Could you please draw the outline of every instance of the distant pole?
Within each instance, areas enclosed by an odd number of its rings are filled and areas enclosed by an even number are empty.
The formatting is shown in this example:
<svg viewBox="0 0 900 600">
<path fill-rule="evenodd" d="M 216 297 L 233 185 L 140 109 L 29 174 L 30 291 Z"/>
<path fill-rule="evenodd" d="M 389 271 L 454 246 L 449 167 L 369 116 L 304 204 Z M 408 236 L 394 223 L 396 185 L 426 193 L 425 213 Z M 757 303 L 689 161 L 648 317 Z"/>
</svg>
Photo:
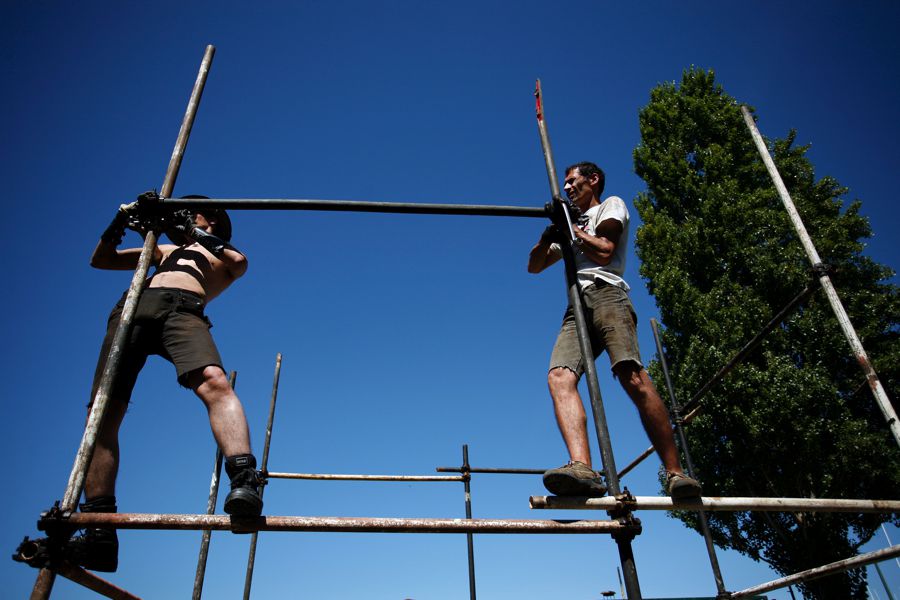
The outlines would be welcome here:
<svg viewBox="0 0 900 600">
<path fill-rule="evenodd" d="M 465 497 L 465 508 L 466 518 L 472 520 L 471 494 L 470 485 L 471 475 L 469 469 L 468 444 L 463 444 L 463 463 L 462 467 Z M 476 600 L 474 553 L 473 534 L 469 531 L 466 535 L 467 541 L 468 571 L 469 578 L 470 600 Z"/>
<path fill-rule="evenodd" d="M 276 405 L 282 360 L 282 353 L 277 353 L 271 398 L 264 445 L 261 467 L 262 472 L 266 474 Z M 248 600 L 250 596 L 253 574 L 255 563 L 255 557 L 258 539 L 258 530 L 252 533 L 248 559 L 243 596 L 244 600 Z M 262 500 L 265 490 L 265 485 L 261 485 L 259 492 L 260 497 Z"/>
<path fill-rule="evenodd" d="M 651 319 L 651 325 L 670 401 L 675 429 L 685 458 L 685 465 L 690 477 L 695 478 L 695 473 L 683 425 L 683 419 L 681 413 L 681 408 L 678 402 L 671 379 L 656 319 Z M 701 510 L 698 514 L 705 543 L 717 590 L 717 597 L 727 597 L 727 593 L 705 512 Z"/>
<path fill-rule="evenodd" d="M 157 234 L 151 230 L 146 236 L 143 247 L 123 308 L 97 392 L 93 402 L 64 496 L 60 507 L 62 511 L 74 511 L 83 490 L 85 477 L 93 455 L 100 426 L 106 411 L 114 377 L 118 370 L 123 350 L 154 253 L 157 241 Z M 183 156 L 215 51 L 214 46 L 208 45 L 205 51 L 161 189 L 160 196 L 171 197 Z M 31 600 L 42 600 L 50 597 L 55 576 L 51 570 L 41 569 L 32 592 Z"/>
<path fill-rule="evenodd" d="M 900 445 L 900 422 L 850 320 L 826 271 L 822 268 L 819 272 L 820 283 L 857 360 L 898 445 Z M 762 159 L 776 188 L 809 259 L 814 269 L 820 269 L 822 262 L 793 202 L 750 112 L 746 106 L 741 106 L 741 112 Z"/>
</svg>

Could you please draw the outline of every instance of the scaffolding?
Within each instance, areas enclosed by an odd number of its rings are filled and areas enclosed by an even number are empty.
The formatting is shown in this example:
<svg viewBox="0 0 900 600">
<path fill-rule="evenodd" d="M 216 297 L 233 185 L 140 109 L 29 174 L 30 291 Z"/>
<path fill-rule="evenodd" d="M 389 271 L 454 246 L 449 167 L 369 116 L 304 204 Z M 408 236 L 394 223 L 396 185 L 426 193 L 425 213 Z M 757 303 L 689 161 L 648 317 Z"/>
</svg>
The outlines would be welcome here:
<svg viewBox="0 0 900 600">
<path fill-rule="evenodd" d="M 594 361 L 585 360 L 585 374 L 609 497 L 599 498 L 530 497 L 532 509 L 606 510 L 609 520 L 472 519 L 470 481 L 473 473 L 540 474 L 544 469 L 475 468 L 469 465 L 468 446 L 464 444 L 462 467 L 437 467 L 436 472 L 459 472 L 459 476 L 364 475 L 269 472 L 268 461 L 282 358 L 278 353 L 260 472 L 264 490 L 270 479 L 353 481 L 456 482 L 464 483 L 465 519 L 321 517 L 287 516 L 232 517 L 215 514 L 223 458 L 220 450 L 216 454 L 206 514 L 80 513 L 76 510 L 112 386 L 160 232 L 153 229 L 147 233 L 96 394 L 62 501 L 41 515 L 39 526 L 60 549 L 74 530 L 91 526 L 118 529 L 203 530 L 193 597 L 201 598 L 211 531 L 252 533 L 243 598 L 249 598 L 259 531 L 290 531 L 466 534 L 470 598 L 476 599 L 473 534 L 609 534 L 617 544 L 628 599 L 640 600 L 641 592 L 630 542 L 643 530 L 634 513 L 639 510 L 699 511 L 719 598 L 743 598 L 800 582 L 900 556 L 900 545 L 843 560 L 736 592 L 726 591 L 704 515 L 706 511 L 779 511 L 877 513 L 900 513 L 900 501 L 835 499 L 706 497 L 684 500 L 655 497 L 634 497 L 618 480 L 653 452 L 651 447 L 621 471 L 616 470 Z M 207 45 L 160 191 L 153 201 L 159 209 L 308 210 L 543 218 L 568 226 L 569 243 L 562 243 L 568 298 L 574 310 L 578 337 L 584 356 L 592 356 L 575 269 L 574 240 L 567 205 L 561 198 L 538 79 L 535 91 L 537 119 L 552 201 L 542 208 L 507 206 L 436 204 L 303 199 L 175 199 L 171 197 L 215 51 L 215 47 Z M 652 324 L 671 402 L 674 427 L 691 473 L 693 469 L 682 428 L 699 413 L 701 399 L 817 288 L 822 286 L 895 439 L 900 445 L 900 424 L 818 256 L 747 108 L 741 107 L 745 121 L 809 257 L 817 279 L 805 288 L 721 369 L 683 408 L 676 402 L 655 320 Z M 57 556 L 40 556 L 40 545 L 26 541 L 18 550 L 18 559 L 40 568 L 31 596 L 32 600 L 49 599 L 57 573 L 108 598 L 132 599 L 136 596 Z"/>
</svg>

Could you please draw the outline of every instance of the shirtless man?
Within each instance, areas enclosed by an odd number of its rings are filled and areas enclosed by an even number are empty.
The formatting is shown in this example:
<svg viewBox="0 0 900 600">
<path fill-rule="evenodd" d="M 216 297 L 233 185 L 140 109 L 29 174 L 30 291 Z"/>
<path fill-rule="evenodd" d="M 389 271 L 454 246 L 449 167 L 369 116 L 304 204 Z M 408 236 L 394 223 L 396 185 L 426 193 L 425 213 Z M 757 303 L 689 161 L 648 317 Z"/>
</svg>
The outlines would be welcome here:
<svg viewBox="0 0 900 600">
<path fill-rule="evenodd" d="M 180 245 L 167 244 L 156 246 L 153 264 L 158 268 L 148 281 L 135 313 L 132 330 L 124 347 L 119 370 L 113 384 L 105 417 L 98 433 L 97 444 L 85 481 L 85 503 L 81 505 L 82 512 L 116 512 L 115 485 L 119 462 L 118 431 L 124 417 L 137 376 L 150 353 L 159 355 L 175 364 L 179 384 L 192 390 L 206 406 L 213 435 L 225 458 L 225 468 L 231 480 L 231 490 L 224 503 L 224 511 L 235 516 L 258 516 L 262 509 L 255 458 L 251 453 L 249 430 L 243 409 L 224 372 L 221 359 L 209 331 L 210 323 L 203 313 L 206 304 L 247 271 L 247 258 L 227 242 L 231 239 L 231 222 L 223 209 L 200 211 L 176 226 L 170 237 L 183 239 Z M 115 530 L 94 528 L 69 540 L 67 551 L 69 560 L 92 570 L 115 571 L 117 567 L 118 545 Z M 95 248 L 89 264 L 96 269 L 135 270 L 142 248 L 118 249 L 127 222 L 137 208 L 133 205 L 123 205 Z M 124 295 L 110 315 L 94 379 L 91 403 L 95 397 L 125 301 Z"/>
</svg>

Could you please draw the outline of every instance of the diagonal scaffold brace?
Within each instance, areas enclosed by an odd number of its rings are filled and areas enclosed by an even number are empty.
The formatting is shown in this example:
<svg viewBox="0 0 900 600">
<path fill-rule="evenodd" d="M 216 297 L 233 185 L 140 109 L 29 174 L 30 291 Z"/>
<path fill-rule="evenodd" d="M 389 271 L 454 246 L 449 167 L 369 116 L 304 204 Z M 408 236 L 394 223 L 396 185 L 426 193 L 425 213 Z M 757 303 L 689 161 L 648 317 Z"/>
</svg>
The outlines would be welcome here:
<svg viewBox="0 0 900 600">
<path fill-rule="evenodd" d="M 74 512 L 83 490 L 87 471 L 93 455 L 100 426 L 105 415 L 114 378 L 118 370 L 125 343 L 130 332 L 132 322 L 157 245 L 158 231 L 149 230 L 146 234 L 141 254 L 127 294 L 120 321 L 117 327 L 96 396 L 92 400 L 92 406 L 85 429 L 59 510 L 64 514 Z M 207 45 L 201 64 L 175 144 L 159 195 L 167 198 L 172 195 L 177 177 L 215 51 L 215 46 Z M 41 568 L 32 591 L 31 600 L 44 600 L 50 597 L 55 579 L 56 570 L 48 568 Z"/>
<path fill-rule="evenodd" d="M 569 301 L 574 313 L 577 334 L 584 361 L 586 379 L 603 468 L 610 496 L 618 497 L 622 494 L 616 468 L 591 345 L 577 275 L 574 250 L 577 245 L 576 238 L 572 229 L 572 218 L 567 203 L 562 199 L 545 117 L 540 79 L 535 86 L 536 117 L 552 198 L 547 210 L 548 214 L 560 230 L 568 233 L 566 242 L 561 243 Z M 632 600 L 640 600 L 641 592 L 631 545 L 634 534 L 629 531 L 622 534 L 614 534 L 620 557 L 628 598 Z M 627 511 L 617 516 L 625 520 L 637 520 Z"/>
</svg>

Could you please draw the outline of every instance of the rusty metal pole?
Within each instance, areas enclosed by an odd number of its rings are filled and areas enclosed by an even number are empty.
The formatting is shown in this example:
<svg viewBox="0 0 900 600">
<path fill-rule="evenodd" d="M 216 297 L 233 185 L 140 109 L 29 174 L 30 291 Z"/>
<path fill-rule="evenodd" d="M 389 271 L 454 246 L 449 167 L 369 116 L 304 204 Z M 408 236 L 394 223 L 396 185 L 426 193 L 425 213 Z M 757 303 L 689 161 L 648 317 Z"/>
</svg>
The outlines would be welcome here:
<svg viewBox="0 0 900 600">
<path fill-rule="evenodd" d="M 569 300 L 573 310 L 580 347 L 584 358 L 585 377 L 588 388 L 602 463 L 606 478 L 609 494 L 616 497 L 621 492 L 613 455 L 595 364 L 578 284 L 573 246 L 574 241 L 572 237 L 561 245 L 564 261 Z M 540 80 L 537 80 L 534 94 L 536 99 L 536 113 L 541 143 L 553 201 L 559 203 L 560 191 L 543 106 Z M 641 593 L 631 545 L 632 533 L 628 532 L 623 535 L 613 535 L 618 547 L 629 600 L 641 600 Z"/>
<path fill-rule="evenodd" d="M 465 497 L 465 508 L 466 518 L 472 520 L 471 495 L 470 484 L 471 476 L 469 468 L 468 445 L 464 443 L 463 448 L 463 463 L 462 468 Z M 474 553 L 473 535 L 470 531 L 466 533 L 467 543 L 468 571 L 469 578 L 470 600 L 476 600 Z"/>
<path fill-rule="evenodd" d="M 689 477 L 696 478 L 683 425 L 683 420 L 680 407 L 671 380 L 660 336 L 656 319 L 651 319 L 651 325 L 666 385 L 670 400 L 671 410 L 675 428 L 680 445 L 685 458 L 685 464 Z M 726 597 L 727 591 L 724 584 L 723 578 L 705 512 L 701 510 L 698 513 L 699 519 L 717 590 L 717 597 Z"/>
<path fill-rule="evenodd" d="M 74 511 L 83 490 L 85 477 L 95 448 L 97 435 L 105 413 L 114 377 L 118 369 L 123 349 L 156 247 L 157 235 L 152 231 L 147 233 L 139 260 L 127 294 L 120 321 L 117 327 L 101 379 L 69 479 L 61 507 L 62 511 Z M 206 49 L 189 101 L 161 189 L 161 196 L 166 197 L 171 196 L 215 50 L 210 44 Z M 48 569 L 41 569 L 32 592 L 32 600 L 47 599 L 52 591 L 54 576 Z"/>
<path fill-rule="evenodd" d="M 827 273 L 822 269 L 819 273 L 819 279 L 842 330 L 851 347 L 853 353 L 866 377 L 867 382 L 879 406 L 898 445 L 900 445 L 900 422 L 855 330 Z M 741 106 L 742 115 L 756 145 L 758 151 L 785 207 L 802 245 L 813 267 L 818 268 L 822 263 L 817 251 L 790 196 L 751 114 L 746 106 Z"/>
<path fill-rule="evenodd" d="M 282 353 L 277 353 L 271 398 L 264 445 L 261 467 L 262 473 L 266 472 L 273 426 L 282 359 Z M 253 574 L 258 537 L 258 532 L 252 533 L 245 579 L 245 583 L 243 595 L 244 600 L 249 600 Z M 265 481 L 258 492 L 262 500 L 265 490 Z"/>
<path fill-rule="evenodd" d="M 198 558 L 198 562 L 193 589 L 192 600 L 199 600 L 202 595 L 202 590 L 204 582 L 210 542 L 211 538 L 211 531 L 207 530 L 202 533 L 201 544 Z M 224 458 L 221 448 L 217 445 L 216 450 L 214 468 L 212 473 L 206 514 L 215 514 L 221 474 L 222 466 Z M 232 371 L 229 378 L 230 386 L 234 389 L 236 382 L 236 372 Z"/>
</svg>

